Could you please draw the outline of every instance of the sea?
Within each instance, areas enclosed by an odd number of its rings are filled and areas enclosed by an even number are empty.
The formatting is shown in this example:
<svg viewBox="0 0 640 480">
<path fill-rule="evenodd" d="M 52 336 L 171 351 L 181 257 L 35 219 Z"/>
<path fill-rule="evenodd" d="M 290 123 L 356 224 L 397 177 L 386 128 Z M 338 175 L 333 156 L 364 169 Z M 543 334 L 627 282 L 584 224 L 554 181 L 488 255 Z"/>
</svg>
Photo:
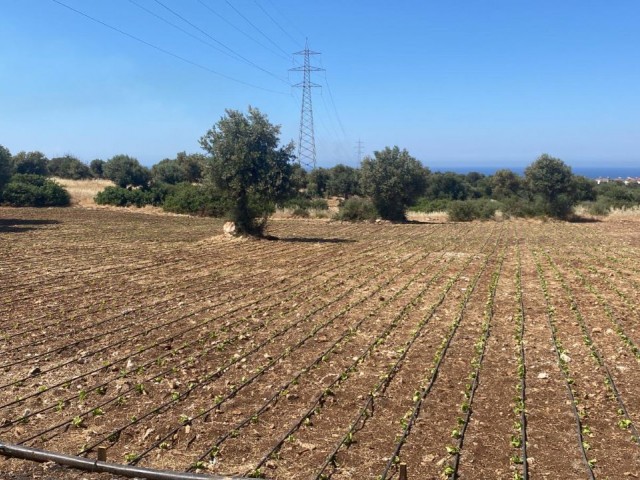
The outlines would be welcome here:
<svg viewBox="0 0 640 480">
<path fill-rule="evenodd" d="M 629 177 L 637 178 L 640 177 L 640 163 L 638 167 L 619 167 L 613 166 L 609 167 L 605 166 L 591 167 L 572 167 L 572 172 L 577 175 L 581 175 L 591 179 L 602 178 L 608 177 L 612 179 L 621 178 L 625 179 Z M 431 168 L 433 172 L 437 171 L 441 172 L 450 171 L 457 173 L 466 174 L 472 172 L 477 172 L 487 175 L 491 175 L 498 170 L 506 168 L 511 170 L 518 175 L 524 175 L 525 167 L 520 166 L 516 167 L 500 166 L 492 167 L 447 167 L 446 169 L 438 168 Z"/>
</svg>

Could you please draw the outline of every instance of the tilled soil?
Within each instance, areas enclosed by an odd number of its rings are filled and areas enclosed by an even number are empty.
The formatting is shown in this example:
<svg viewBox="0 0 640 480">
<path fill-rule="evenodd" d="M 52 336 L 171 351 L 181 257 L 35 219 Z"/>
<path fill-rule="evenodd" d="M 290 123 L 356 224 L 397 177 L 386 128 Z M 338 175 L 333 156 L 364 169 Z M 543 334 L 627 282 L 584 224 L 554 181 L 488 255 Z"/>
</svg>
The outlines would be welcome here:
<svg viewBox="0 0 640 480">
<path fill-rule="evenodd" d="M 640 280 L 638 222 L 614 221 L 575 224 L 514 221 L 459 224 L 351 224 L 313 220 L 276 220 L 269 226 L 270 239 L 232 239 L 222 236 L 220 220 L 125 213 L 109 210 L 0 208 L 0 322 L 0 441 L 95 458 L 97 446 L 107 447 L 109 461 L 170 470 L 283 479 L 392 478 L 402 461 L 408 464 L 409 478 L 632 478 L 640 469 L 636 428 L 640 429 L 640 329 Z M 114 477 L 12 459 L 0 459 L 0 478 L 105 479 Z M 519 344 L 518 322 L 522 322 L 522 351 Z"/>
</svg>

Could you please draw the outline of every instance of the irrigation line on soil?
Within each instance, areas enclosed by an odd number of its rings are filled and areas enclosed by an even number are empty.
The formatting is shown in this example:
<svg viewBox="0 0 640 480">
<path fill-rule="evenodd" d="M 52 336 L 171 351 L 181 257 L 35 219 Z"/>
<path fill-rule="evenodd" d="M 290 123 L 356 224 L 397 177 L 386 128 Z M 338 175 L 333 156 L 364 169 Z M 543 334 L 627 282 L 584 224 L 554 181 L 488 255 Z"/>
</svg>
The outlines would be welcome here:
<svg viewBox="0 0 640 480">
<path fill-rule="evenodd" d="M 637 359 L 640 360 L 640 350 L 634 340 L 629 336 L 613 311 L 609 303 L 605 299 L 597 288 L 577 269 L 573 268 L 575 274 L 596 298 L 599 305 L 603 307 L 606 315 L 612 323 L 615 331 L 622 341 L 630 350 Z"/>
<path fill-rule="evenodd" d="M 158 446 L 165 441 L 171 436 L 177 432 L 183 426 L 181 425 L 169 432 L 166 436 L 157 441 L 150 447 L 138 456 L 134 462 L 138 463 L 137 462 L 143 457 Z M 376 289 L 373 294 L 356 303 L 357 304 L 363 303 L 363 302 L 370 298 L 391 282 L 395 278 L 391 278 L 384 284 Z M 357 329 L 361 323 L 369 317 L 364 317 L 361 321 L 357 323 L 355 327 L 350 327 L 346 332 L 339 340 L 336 344 L 348 335 L 350 335 L 353 328 Z M 218 408 L 224 401 L 220 401 L 209 411 L 201 412 L 198 416 L 193 418 L 199 418 L 209 413 L 213 410 Z M 394 295 L 394 299 L 398 295 L 414 281 L 424 270 L 424 269 L 420 273 L 416 274 L 412 280 Z M 331 323 L 337 318 L 341 316 L 349 310 L 353 308 L 354 305 L 350 305 L 345 309 L 340 312 L 332 319 L 331 318 Z M 300 346 L 320 330 L 316 330 L 307 338 L 298 345 L 293 348 L 296 349 Z M 319 307 L 310 315 L 314 315 L 318 310 L 326 308 L 326 305 Z M 263 369 L 269 368 L 274 365 L 277 361 L 273 361 Z M 421 261 L 428 257 L 432 253 L 430 252 L 422 256 Z M 323 356 L 319 356 L 318 362 L 322 360 Z M 261 374 L 264 372 L 260 372 L 256 376 Z M 408 258 L 411 258 L 415 255 L 412 255 Z M 431 268 L 431 265 L 425 268 Z M 286 355 L 283 354 L 281 358 L 282 358 Z M 225 401 L 228 399 L 221 399 Z M 287 356 L 289 354 L 285 352 Z"/>
<path fill-rule="evenodd" d="M 606 363 L 594 343 L 584 318 L 582 315 L 572 290 L 551 258 L 548 254 L 543 253 L 549 264 L 556 274 L 556 277 L 564 289 L 571 304 L 570 308 L 579 325 L 583 335 L 583 340 L 585 344 L 589 349 L 592 357 L 598 366 L 603 370 L 605 378 L 605 384 L 612 393 L 619 406 L 625 427 L 631 430 L 634 443 L 640 447 L 640 437 L 632 420 L 629 414 L 626 406 L 615 384 L 614 380 Z"/>
<path fill-rule="evenodd" d="M 237 431 L 250 423 L 255 422 L 264 411 L 281 396 L 283 392 L 296 382 L 306 373 L 310 371 L 321 362 L 326 361 L 327 357 L 346 339 L 353 338 L 362 324 L 372 315 L 366 315 L 353 327 L 351 327 L 328 348 L 322 352 L 308 365 L 298 373 L 295 377 L 284 384 L 254 412 L 238 423 L 233 428 L 213 442 L 213 446 L 197 459 L 196 466 L 213 453 L 218 451 L 220 446 Z M 450 264 L 445 264 L 423 287 L 417 298 L 413 300 L 403 308 L 397 317 L 399 318 L 413 305 L 442 273 Z M 385 300 L 383 307 L 389 304 L 402 293 L 432 266 L 429 266 L 419 272 L 405 285 L 395 292 L 393 296 Z M 379 340 L 389 333 L 398 322 L 394 321 L 379 335 L 369 345 L 365 352 L 369 352 L 379 344 Z M 345 380 L 353 367 L 352 363 L 348 368 L 337 375 L 336 380 Z M 327 388 L 333 388 L 334 382 L 324 389 L 322 393 L 328 395 Z M 299 423 L 304 423 L 304 417 Z"/>
<path fill-rule="evenodd" d="M 54 388 L 85 377 L 142 353 L 147 350 L 158 347 L 163 343 L 178 336 L 199 328 L 214 321 L 224 316 L 255 304 L 259 303 L 263 298 L 273 296 L 274 292 L 271 293 L 219 315 L 209 319 L 203 323 L 190 327 L 176 334 L 172 334 L 164 339 L 156 340 L 154 344 L 150 345 L 138 350 L 134 353 L 118 359 L 95 370 L 82 374 L 49 387 Z M 217 304 L 208 305 L 188 314 L 187 314 L 143 332 L 137 336 L 146 336 L 149 331 L 156 330 L 214 308 L 227 302 L 223 301 Z M 127 342 L 136 336 L 128 337 L 114 344 L 110 344 L 98 350 L 85 353 L 81 358 L 92 356 L 105 350 Z M 59 369 L 78 360 L 79 359 L 72 359 L 60 365 L 52 367 L 37 374 L 38 378 L 46 373 Z M 37 392 L 20 399 L 0 406 L 1 409 L 27 399 L 41 394 L 43 392 Z M 6 385 L 0 386 L 0 390 L 7 387 L 21 383 L 33 377 L 29 376 L 17 380 Z M 302 279 L 296 284 L 283 287 L 280 291 L 286 291 L 306 283 L 306 279 Z M 335 265 L 320 274 L 324 273 L 340 268 Z M 268 288 L 279 283 L 279 281 L 275 281 L 265 287 Z M 252 292 L 246 292 L 238 298 L 242 298 L 247 296 Z M 147 318 L 152 318 L 167 312 L 165 311 Z M 299 278 L 299 275 L 291 275 L 297 278 Z M 169 310 L 174 310 L 181 307 L 176 307 Z M 309 268 L 310 272 L 314 267 L 313 266 Z M 317 278 L 318 274 L 313 276 Z M 217 295 L 213 293 L 212 297 Z M 345 264 L 340 265 L 342 268 Z"/>
<path fill-rule="evenodd" d="M 244 477 L 216 476 L 195 474 L 136 467 L 88 459 L 80 457 L 62 454 L 29 447 L 7 444 L 0 441 L 0 454 L 6 457 L 41 462 L 50 462 L 81 470 L 98 473 L 105 473 L 132 478 L 155 480 L 241 480 Z"/>
<path fill-rule="evenodd" d="M 340 385 L 347 378 L 343 378 L 342 374 L 338 374 L 334 379 L 314 401 L 311 406 L 277 442 L 263 457 L 258 463 L 256 467 L 253 471 L 260 470 L 263 465 L 278 451 L 287 438 L 300 428 L 305 421 L 317 413 L 319 408 L 323 405 L 324 399 L 328 396 L 334 394 L 332 390 L 336 385 Z M 446 294 L 461 274 L 465 267 L 463 267 L 460 272 L 451 280 L 447 284 L 436 305 L 432 306 L 429 313 L 422 322 L 420 322 L 411 340 L 405 344 L 405 348 L 403 354 L 400 359 L 396 364 L 396 369 L 392 369 L 383 378 L 376 388 L 383 391 L 394 376 L 399 364 L 408 352 L 408 349 L 418 337 L 420 332 L 434 313 L 438 305 L 443 302 Z M 379 342 L 384 340 L 389 333 L 395 326 L 405 312 L 401 311 L 400 313 L 381 335 L 380 340 L 371 343 L 369 347 L 358 357 L 353 362 L 345 371 L 350 373 L 355 370 L 360 363 L 377 347 Z M 471 257 L 464 265 L 468 265 L 474 257 Z M 412 304 L 407 304 L 406 309 L 410 308 Z M 370 396 L 370 402 L 373 403 L 373 396 Z"/>
<path fill-rule="evenodd" d="M 99 333 L 92 337 L 86 337 L 82 339 L 46 352 L 17 361 L 0 365 L 0 368 L 11 366 L 33 360 L 37 358 L 59 352 L 77 345 L 81 343 L 90 342 L 107 335 L 113 335 L 112 331 Z M 211 289 L 211 284 L 205 284 L 203 285 L 198 282 L 198 288 L 191 291 L 183 292 L 179 296 L 164 300 L 160 300 L 148 305 L 141 305 L 137 307 L 139 309 L 144 308 L 146 309 L 171 302 L 177 298 L 183 298 L 187 296 L 194 296 Z M 211 279 L 216 288 L 214 293 L 204 297 L 198 297 L 200 301 L 220 296 L 220 295 L 234 290 L 235 278 L 231 278 L 221 283 L 215 279 Z M 10 349 L 1 351 L 0 354 L 5 354 L 14 351 L 39 345 L 51 340 L 46 336 L 43 338 L 27 344 L 18 345 Z M 99 328 L 105 323 L 126 315 L 135 311 L 135 309 L 127 309 L 125 312 L 106 318 L 96 323 L 94 321 L 87 330 Z M 183 307 L 183 305 L 178 305 L 153 314 L 158 316 Z M 121 327 L 122 329 L 141 323 L 140 319 L 134 318 L 130 323 Z M 231 301 L 227 299 L 212 305 L 207 306 L 207 308 L 213 308 Z M 305 258 L 305 251 L 297 256 L 292 257 L 291 261 Z M 215 268 L 225 268 L 238 262 L 229 262 L 228 264 L 217 266 Z M 191 277 L 184 280 L 183 283 L 191 284 L 195 278 Z M 63 318 L 52 324 L 54 326 L 68 320 Z M 231 287 L 225 290 L 219 288 L 226 285 L 231 283 Z M 32 335 L 33 328 L 31 327 L 24 331 Z M 38 325 L 40 329 L 45 328 L 52 325 Z M 239 295 L 239 298 L 243 298 L 247 294 Z M 244 292 L 249 290 L 245 284 Z M 304 271 L 311 271 L 312 266 Z M 255 283 L 261 286 L 258 279 Z M 152 298 L 154 294 L 149 294 L 148 297 Z M 177 285 L 171 285 L 175 288 Z M 153 317 L 147 317 L 146 320 Z"/>
<path fill-rule="evenodd" d="M 584 446 L 584 438 L 582 433 L 583 423 L 577 408 L 578 401 L 574 393 L 570 379 L 568 368 L 565 361 L 561 358 L 561 344 L 557 338 L 554 315 L 555 310 L 551 303 L 548 291 L 547 283 L 544 277 L 542 268 L 538 259 L 530 248 L 530 253 L 533 256 L 541 288 L 545 299 L 547 323 L 550 329 L 553 347 L 557 360 L 558 364 L 563 375 L 576 425 L 576 431 L 579 450 L 590 480 L 595 480 L 595 476 Z"/>
<path fill-rule="evenodd" d="M 139 365 L 132 369 L 113 378 L 82 391 L 86 395 L 109 385 L 115 380 L 119 378 L 125 378 L 134 373 L 138 373 L 140 370 L 145 371 L 149 366 L 158 365 L 168 357 L 174 358 L 178 353 L 187 348 L 206 342 L 207 337 L 202 337 L 195 340 L 184 343 L 180 346 L 150 360 L 143 364 Z M 246 330 L 239 333 L 234 336 L 212 345 L 210 348 L 200 351 L 197 356 L 193 360 L 198 360 L 214 350 L 219 350 L 226 345 L 231 344 L 241 337 L 248 335 Z M 175 369 L 188 365 L 193 361 L 191 357 L 181 362 L 177 365 L 160 372 L 150 377 L 143 379 L 140 383 L 152 382 L 162 377 L 167 374 L 172 373 Z M 25 421 L 32 417 L 58 407 L 55 405 L 51 405 L 22 416 L 18 419 L 4 424 L 3 427 L 8 427 L 17 423 Z M 119 395 L 79 415 L 84 416 L 92 411 L 96 408 L 100 408 L 135 390 L 137 388 L 133 386 L 126 390 L 119 392 Z M 59 400 L 57 405 L 64 404 L 79 397 L 83 394 L 79 394 Z M 144 348 L 129 356 L 115 361 L 114 364 L 136 356 L 145 351 Z M 227 330 L 241 323 L 242 319 L 234 323 L 225 327 Z M 86 375 L 81 375 L 70 381 L 65 381 L 63 385 L 67 385 Z M 20 401 L 39 395 L 44 392 L 38 392 L 27 397 L 20 398 Z M 217 317 L 199 325 L 201 327 L 216 319 Z M 259 325 L 253 330 L 265 327 Z M 180 334 L 170 337 L 174 340 Z M 163 344 L 159 340 L 155 346 Z M 295 293 L 288 298 L 294 298 Z M 89 374 L 96 372 L 89 372 Z"/>
<path fill-rule="evenodd" d="M 475 345 L 475 357 L 471 360 L 472 370 L 471 376 L 472 382 L 465 392 L 465 404 L 466 408 L 462 408 L 465 415 L 459 432 L 457 445 L 450 471 L 446 468 L 449 478 L 453 480 L 457 478 L 460 463 L 461 453 L 464 443 L 465 436 L 473 411 L 473 402 L 477 388 L 479 384 L 482 365 L 485 355 L 487 342 L 491 332 L 491 325 L 494 314 L 494 307 L 495 295 L 505 258 L 506 254 L 506 247 L 498 261 L 498 265 L 492 276 L 487 297 L 484 315 L 484 320 L 479 341 Z"/>
<path fill-rule="evenodd" d="M 411 415 L 406 422 L 402 433 L 398 439 L 393 452 L 389 458 L 381 475 L 381 480 L 386 480 L 392 467 L 398 463 L 400 452 L 410 433 L 420 413 L 421 407 L 425 399 L 432 389 L 438 376 L 439 369 L 446 356 L 448 349 L 463 318 L 467 304 L 488 264 L 491 257 L 497 249 L 500 239 L 498 239 L 492 253 L 486 257 L 480 269 L 474 277 L 470 285 L 465 292 L 454 320 L 449 326 L 449 332 L 443 339 L 440 347 L 436 354 L 435 363 L 431 370 L 430 378 L 426 386 L 422 387 L 420 393 L 414 401 Z M 322 467 L 326 468 L 327 464 Z"/>
<path fill-rule="evenodd" d="M 460 270 L 445 286 L 439 297 L 430 307 L 424 318 L 420 321 L 409 339 L 401 350 L 401 354 L 399 358 L 381 378 L 367 396 L 367 400 L 355 418 L 351 423 L 346 433 L 341 439 L 328 456 L 315 477 L 316 479 L 327 478 L 324 472 L 330 464 L 334 464 L 336 455 L 343 445 L 350 444 L 356 431 L 364 427 L 366 420 L 373 414 L 375 398 L 384 392 L 399 370 L 414 343 L 421 335 L 423 330 L 435 313 L 437 309 L 444 301 L 448 292 L 460 277 L 465 269 L 478 254 L 474 256 L 470 256 Z M 315 413 L 315 406 L 311 408 L 308 414 L 310 416 Z M 485 247 L 489 240 L 489 236 L 485 241 L 481 250 Z M 262 459 L 262 463 L 266 462 L 268 456 Z"/>
<path fill-rule="evenodd" d="M 170 401 L 163 404 L 152 412 L 148 412 L 144 417 L 140 417 L 136 422 L 132 422 L 121 429 L 109 435 L 119 435 L 125 429 L 137 423 L 151 414 L 156 413 L 166 406 L 176 402 L 184 398 L 196 388 L 216 379 L 232 366 L 256 351 L 258 348 L 271 342 L 277 337 L 304 321 L 304 317 L 302 320 L 296 322 L 281 330 L 261 344 L 242 356 L 237 358 L 224 367 L 220 367 L 217 371 L 202 383 L 197 383 L 178 397 Z M 25 443 L 61 427 L 69 427 L 69 420 L 59 424 L 20 442 Z M 84 412 L 78 416 L 83 417 L 88 415 L 97 408 L 100 408 L 118 400 L 122 395 L 118 396 L 102 403 L 98 406 Z M 329 305 L 340 300 L 356 287 L 352 287 L 340 296 L 332 301 L 327 304 Z M 104 439 L 97 444 L 89 448 L 85 448 L 81 453 L 88 451 L 104 441 Z M 315 314 L 322 306 L 317 309 L 311 315 Z M 131 391 L 136 388 L 133 387 L 127 391 Z M 258 303 L 259 299 L 251 303 Z M 208 321 L 212 322 L 215 318 Z M 237 310 L 243 307 L 238 307 Z"/>
<path fill-rule="evenodd" d="M 96 442 L 84 448 L 81 453 L 89 451 L 114 435 L 118 435 L 131 426 L 139 423 L 144 419 L 155 414 L 185 398 L 194 390 L 205 385 L 217 379 L 232 366 L 254 353 L 291 329 L 309 319 L 327 305 L 324 305 L 316 309 L 299 321 L 283 329 L 245 354 L 235 358 L 227 364 L 217 369 L 214 373 L 209 375 L 202 381 L 189 388 L 175 399 L 164 403 L 128 424 L 113 431 Z M 265 366 L 260 368 L 258 372 L 238 386 L 226 395 L 205 413 L 201 413 L 194 418 L 198 418 L 220 406 L 220 404 L 234 398 L 238 393 L 280 360 L 305 343 L 323 328 L 331 324 L 348 310 L 370 298 L 392 281 L 392 278 L 377 287 L 368 297 L 364 297 L 350 305 L 325 322 L 317 326 L 293 347 L 289 347 L 278 356 L 273 359 Z M 360 285 L 352 287 L 331 303 L 347 296 L 351 291 L 358 289 L 372 279 L 367 279 Z"/>
<path fill-rule="evenodd" d="M 520 405 L 518 405 L 520 412 L 520 435 L 522 458 L 522 480 L 529 480 L 528 466 L 527 443 L 527 427 L 526 404 L 526 361 L 524 344 L 525 318 L 525 313 L 522 284 L 522 268 L 520 244 L 518 242 L 517 247 L 516 295 L 518 304 L 518 311 L 516 315 L 516 334 L 519 353 L 518 366 L 517 372 L 520 380 L 519 387 L 519 399 Z M 517 478 L 513 480 L 521 480 Z"/>
<path fill-rule="evenodd" d="M 123 392 L 117 397 L 113 398 L 98 405 L 97 407 L 95 406 L 91 409 L 81 414 L 81 416 L 87 415 L 96 408 L 100 408 L 114 401 L 116 401 L 120 398 L 125 394 L 134 390 L 136 388 L 131 386 L 127 391 Z M 51 409 L 56 407 L 53 405 L 49 407 L 37 412 L 34 412 L 29 415 L 20 418 L 19 420 L 22 421 L 29 418 L 29 417 L 42 412 L 40 411 Z M 90 392 L 98 389 L 102 386 L 109 384 L 113 380 L 109 380 L 111 381 L 106 382 L 101 385 L 95 386 L 88 391 Z M 156 379 L 172 370 L 173 369 L 168 369 L 160 374 L 155 376 L 152 380 Z M 371 251 L 376 249 L 373 247 L 368 249 L 360 254 L 365 254 Z M 54 429 L 63 426 L 67 425 L 68 426 L 67 422 L 65 422 L 56 426 Z M 162 356 L 163 358 L 174 354 L 170 352 Z M 53 429 L 48 430 L 43 432 L 36 436 L 39 436 L 44 433 L 47 433 Z M 130 371 L 125 374 L 125 376 L 129 375 L 133 371 Z M 154 359 L 153 361 L 148 363 L 154 363 L 158 359 Z M 331 268 L 326 271 L 332 271 L 335 268 Z M 407 240 L 401 243 L 404 244 L 410 240 Z M 78 398 L 79 395 L 77 395 L 71 398 Z M 34 438 L 28 439 L 22 442 L 31 440 Z M 210 319 L 207 323 L 213 321 Z M 160 341 L 155 343 L 161 343 Z M 186 361 L 182 364 L 187 363 Z M 240 322 L 236 322 L 236 324 L 238 323 Z M 16 422 L 12 422 L 12 424 L 14 423 Z M 344 266 L 344 264 L 341 265 Z M 347 262 L 350 263 L 352 262 Z"/>
</svg>

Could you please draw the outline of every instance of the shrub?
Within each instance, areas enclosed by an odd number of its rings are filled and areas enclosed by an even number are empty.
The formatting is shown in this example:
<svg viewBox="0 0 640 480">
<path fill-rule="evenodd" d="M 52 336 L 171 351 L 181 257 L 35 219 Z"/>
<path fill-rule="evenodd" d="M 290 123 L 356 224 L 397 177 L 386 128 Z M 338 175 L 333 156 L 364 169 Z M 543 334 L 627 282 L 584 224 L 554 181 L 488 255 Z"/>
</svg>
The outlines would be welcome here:
<svg viewBox="0 0 640 480">
<path fill-rule="evenodd" d="M 468 201 L 452 201 L 447 210 L 449 220 L 462 222 L 467 221 L 471 221 L 478 217 L 477 216 L 476 209 L 472 202 Z"/>
<path fill-rule="evenodd" d="M 447 211 L 452 200 L 445 198 L 435 199 L 431 199 L 424 197 L 419 198 L 415 204 L 409 208 L 410 211 L 427 213 L 434 212 Z"/>
<path fill-rule="evenodd" d="M 67 191 L 63 187 L 51 180 L 43 176 L 30 174 L 16 174 L 11 177 L 11 181 L 7 184 L 3 194 L 3 200 L 10 205 L 15 206 L 47 207 L 52 206 L 68 206 L 70 203 L 70 197 Z"/>
<path fill-rule="evenodd" d="M 298 207 L 293 210 L 292 215 L 294 217 L 303 218 L 307 218 L 311 215 L 307 209 Z"/>
<path fill-rule="evenodd" d="M 130 189 L 119 187 L 109 186 L 95 196 L 95 202 L 100 205 L 110 205 L 123 207 L 132 206 L 141 207 L 150 203 L 149 193 L 139 189 Z"/>
<path fill-rule="evenodd" d="M 508 217 L 539 217 L 545 215 L 545 204 L 539 201 L 526 199 L 518 197 L 510 197 L 502 200 L 502 212 Z"/>
<path fill-rule="evenodd" d="M 501 205 L 497 202 L 484 199 L 477 199 L 475 200 L 453 201 L 449 204 L 447 211 L 450 220 L 455 221 L 471 221 L 475 219 L 487 220 L 493 218 L 496 212 L 500 207 Z"/>
<path fill-rule="evenodd" d="M 610 200 L 606 198 L 600 198 L 596 201 L 583 202 L 581 205 L 589 214 L 597 216 L 607 216 L 611 211 L 612 206 Z"/>
<path fill-rule="evenodd" d="M 319 210 L 328 210 L 329 206 L 327 200 L 326 200 L 322 198 L 314 198 L 316 199 L 311 199 L 309 202 L 309 208 Z"/>
<path fill-rule="evenodd" d="M 344 202 L 336 216 L 336 219 L 346 221 L 374 221 L 377 217 L 377 211 L 372 201 L 368 198 L 352 197 Z"/>
<path fill-rule="evenodd" d="M 165 199 L 162 206 L 164 211 L 175 213 L 201 216 L 222 217 L 227 210 L 227 206 L 220 195 L 216 194 L 212 189 L 199 185 L 194 185 L 187 183 L 183 183 L 175 186 Z"/>
<path fill-rule="evenodd" d="M 303 195 L 299 195 L 291 198 L 284 202 L 282 206 L 285 208 L 294 209 L 305 209 L 328 210 L 328 203 L 326 199 L 320 198 L 309 198 Z"/>
</svg>

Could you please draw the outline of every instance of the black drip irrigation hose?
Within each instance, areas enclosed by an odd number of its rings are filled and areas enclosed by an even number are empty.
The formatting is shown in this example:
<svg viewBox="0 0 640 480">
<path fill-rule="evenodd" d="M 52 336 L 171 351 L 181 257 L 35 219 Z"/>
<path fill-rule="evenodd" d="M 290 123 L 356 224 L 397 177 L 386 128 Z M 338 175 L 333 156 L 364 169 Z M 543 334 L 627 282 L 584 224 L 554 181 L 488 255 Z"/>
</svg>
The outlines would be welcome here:
<svg viewBox="0 0 640 480">
<path fill-rule="evenodd" d="M 636 428 L 630 416 L 609 369 L 600 353 L 595 346 L 591 335 L 570 287 L 566 282 L 551 257 L 545 254 L 548 262 L 558 276 L 560 282 L 567 294 L 572 306 L 572 310 L 576 316 L 587 345 L 591 352 L 593 357 L 598 365 L 604 371 L 605 383 L 611 391 L 615 400 L 617 401 L 625 421 L 629 422 L 628 427 L 631 431 L 634 442 L 638 446 L 640 437 Z"/>
<path fill-rule="evenodd" d="M 586 468 L 589 480 L 595 480 L 595 476 L 584 447 L 584 437 L 582 433 L 582 422 L 576 404 L 577 402 L 566 371 L 562 367 L 563 362 L 561 356 L 558 346 L 555 323 L 550 310 L 552 307 L 546 287 L 547 283 L 543 275 L 542 268 L 535 254 L 530 250 L 536 264 L 536 268 L 540 283 L 545 299 L 546 313 L 547 323 L 551 331 L 553 349 L 556 355 L 559 366 L 564 378 L 571 407 L 575 420 L 577 437 L 581 456 Z"/>
<path fill-rule="evenodd" d="M 107 473 L 132 478 L 137 478 L 149 480 L 241 480 L 245 477 L 219 476 L 151 469 L 96 460 L 33 448 L 0 442 L 0 455 L 7 457 L 39 462 L 51 462 L 80 470 L 99 473 Z"/>
<path fill-rule="evenodd" d="M 494 303 L 496 293 L 506 254 L 506 247 L 499 260 L 499 264 L 493 276 L 490 286 L 488 310 L 485 324 L 486 328 L 481 335 L 482 346 L 477 358 L 472 360 L 472 367 L 473 379 L 467 402 L 469 406 L 464 417 L 464 423 L 460 431 L 457 447 L 457 450 L 454 455 L 451 474 L 449 475 L 449 479 L 454 480 L 458 478 L 458 471 L 460 466 L 462 449 L 464 445 L 465 435 L 470 422 L 473 411 L 473 402 L 480 380 L 480 375 L 488 341 L 491 334 L 491 323 L 493 320 L 495 308 Z M 478 363 L 474 366 L 475 360 Z"/>
<path fill-rule="evenodd" d="M 395 448 L 385 466 L 383 473 L 379 476 L 382 480 L 386 480 L 393 477 L 394 473 L 390 474 L 391 469 L 396 465 L 399 458 L 400 452 L 411 432 L 412 428 L 421 412 L 423 402 L 431 391 L 438 377 L 439 370 L 448 351 L 450 345 L 464 316 L 468 302 L 475 290 L 480 278 L 486 270 L 491 257 L 495 254 L 502 236 L 502 231 L 493 250 L 486 258 L 484 262 L 472 280 L 464 297 L 458 308 L 458 312 L 455 317 L 454 321 L 450 324 L 448 333 L 444 338 L 440 348 L 436 354 L 438 356 L 432 368 L 430 378 L 428 383 L 425 387 L 421 387 L 421 392 L 412 409 L 412 414 L 408 420 L 399 439 L 396 444 Z"/>
<path fill-rule="evenodd" d="M 526 372 L 527 374 L 524 342 L 523 342 L 525 330 L 525 315 L 524 302 L 522 292 L 522 279 L 521 272 L 522 270 L 520 250 L 518 245 L 517 285 L 518 291 L 519 305 L 521 317 L 521 323 L 518 334 L 518 340 L 520 357 L 522 362 L 522 370 L 520 374 L 520 398 L 522 403 L 520 413 L 521 433 L 522 471 L 523 480 L 529 480 L 527 449 L 527 428 L 526 405 Z"/>
</svg>

